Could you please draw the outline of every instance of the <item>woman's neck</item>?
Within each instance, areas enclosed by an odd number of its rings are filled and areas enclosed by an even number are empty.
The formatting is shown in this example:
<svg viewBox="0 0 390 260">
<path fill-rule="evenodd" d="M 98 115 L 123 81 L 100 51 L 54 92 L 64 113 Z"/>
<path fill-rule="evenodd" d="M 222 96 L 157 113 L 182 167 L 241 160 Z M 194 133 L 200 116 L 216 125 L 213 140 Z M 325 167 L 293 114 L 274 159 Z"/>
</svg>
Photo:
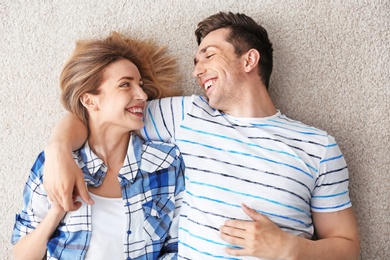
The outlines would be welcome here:
<svg viewBox="0 0 390 260">
<path fill-rule="evenodd" d="M 119 167 L 122 167 L 128 148 L 130 137 L 130 132 L 121 132 L 115 131 L 108 129 L 104 130 L 100 129 L 94 129 L 92 128 L 89 135 L 88 142 L 92 150 L 99 158 L 103 160 L 109 169 L 115 170 Z"/>
</svg>

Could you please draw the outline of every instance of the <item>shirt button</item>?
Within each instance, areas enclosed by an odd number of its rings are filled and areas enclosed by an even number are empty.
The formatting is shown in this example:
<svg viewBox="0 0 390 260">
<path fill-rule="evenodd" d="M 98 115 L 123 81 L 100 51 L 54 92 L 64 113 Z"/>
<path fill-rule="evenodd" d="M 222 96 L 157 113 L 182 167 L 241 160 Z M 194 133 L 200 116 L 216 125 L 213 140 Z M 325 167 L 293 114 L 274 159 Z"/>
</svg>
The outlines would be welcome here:
<svg viewBox="0 0 390 260">
<path fill-rule="evenodd" d="M 129 235 L 132 233 L 129 229 L 127 232 L 128 236 Z"/>
<path fill-rule="evenodd" d="M 130 202 L 126 202 L 126 206 L 130 206 L 131 205 Z"/>
</svg>

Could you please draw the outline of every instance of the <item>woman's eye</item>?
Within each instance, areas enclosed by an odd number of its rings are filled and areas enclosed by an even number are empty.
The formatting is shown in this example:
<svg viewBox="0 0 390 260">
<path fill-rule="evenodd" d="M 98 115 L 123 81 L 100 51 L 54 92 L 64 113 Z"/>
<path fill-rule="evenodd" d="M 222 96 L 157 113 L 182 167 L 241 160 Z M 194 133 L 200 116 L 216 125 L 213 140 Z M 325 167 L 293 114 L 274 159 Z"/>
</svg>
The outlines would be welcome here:
<svg viewBox="0 0 390 260">
<path fill-rule="evenodd" d="M 121 88 L 125 88 L 130 86 L 130 83 L 124 82 L 126 83 L 122 83 L 119 87 Z"/>
</svg>

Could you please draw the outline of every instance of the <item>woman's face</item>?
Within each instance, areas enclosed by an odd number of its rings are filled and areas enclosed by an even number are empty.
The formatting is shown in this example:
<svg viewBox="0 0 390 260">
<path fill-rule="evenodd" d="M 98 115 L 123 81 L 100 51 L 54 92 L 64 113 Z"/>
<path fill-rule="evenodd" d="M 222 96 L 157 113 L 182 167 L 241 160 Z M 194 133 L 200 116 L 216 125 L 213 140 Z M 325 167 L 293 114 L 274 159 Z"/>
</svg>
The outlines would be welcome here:
<svg viewBox="0 0 390 260">
<path fill-rule="evenodd" d="M 103 76 L 103 82 L 99 87 L 100 93 L 96 95 L 91 95 L 96 105 L 96 107 L 90 115 L 90 123 L 96 124 L 100 127 L 107 126 L 111 128 L 115 126 L 126 132 L 140 129 L 144 126 L 143 119 L 143 115 L 146 102 L 147 96 L 143 90 L 143 83 L 138 69 L 133 63 L 126 59 L 122 59 L 111 64 L 105 69 Z"/>
</svg>

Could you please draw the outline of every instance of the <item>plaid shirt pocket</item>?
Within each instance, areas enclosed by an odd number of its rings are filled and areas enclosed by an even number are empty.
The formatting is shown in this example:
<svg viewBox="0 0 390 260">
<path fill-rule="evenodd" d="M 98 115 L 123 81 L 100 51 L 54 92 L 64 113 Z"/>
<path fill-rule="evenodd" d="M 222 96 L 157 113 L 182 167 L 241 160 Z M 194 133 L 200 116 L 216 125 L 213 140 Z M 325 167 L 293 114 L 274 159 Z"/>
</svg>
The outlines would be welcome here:
<svg viewBox="0 0 390 260">
<path fill-rule="evenodd" d="M 172 222 L 174 210 L 175 210 L 175 204 L 171 197 L 157 197 L 143 204 L 143 208 L 145 216 L 144 225 L 144 230 L 149 236 L 153 241 L 161 240 L 165 240 L 166 237 Z"/>
</svg>

